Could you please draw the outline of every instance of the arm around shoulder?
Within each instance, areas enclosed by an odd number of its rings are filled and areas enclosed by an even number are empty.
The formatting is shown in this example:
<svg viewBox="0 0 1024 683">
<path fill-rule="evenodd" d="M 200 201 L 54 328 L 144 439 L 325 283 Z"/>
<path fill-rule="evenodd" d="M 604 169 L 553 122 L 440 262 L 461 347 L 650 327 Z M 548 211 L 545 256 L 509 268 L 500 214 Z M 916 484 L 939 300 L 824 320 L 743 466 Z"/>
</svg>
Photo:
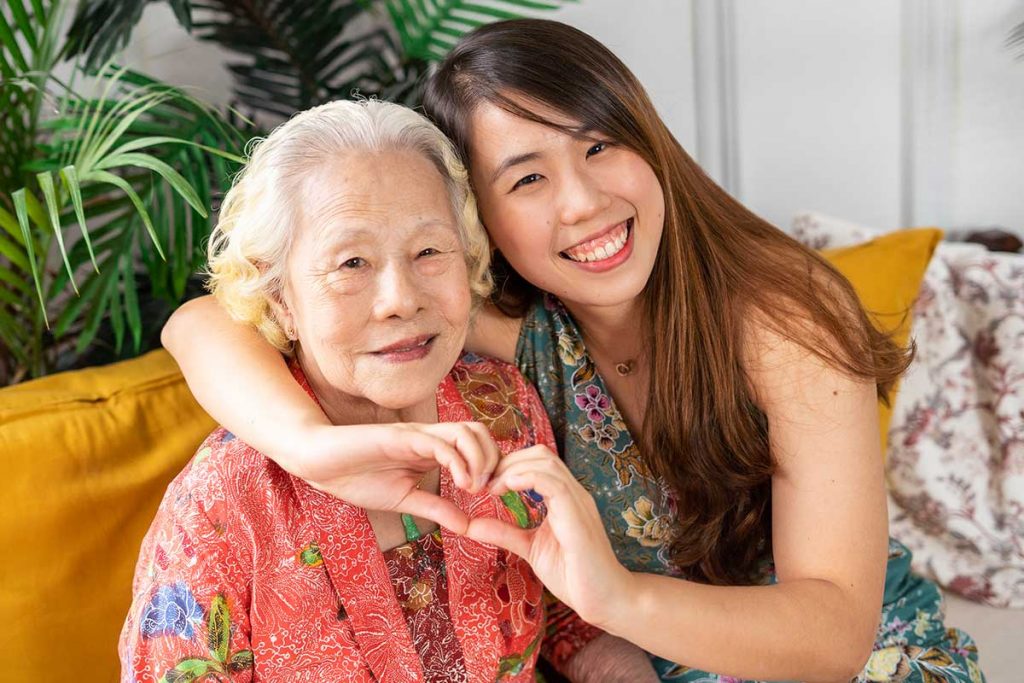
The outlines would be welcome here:
<svg viewBox="0 0 1024 683">
<path fill-rule="evenodd" d="M 290 471 L 301 476 L 301 463 L 288 463 L 288 458 L 295 450 L 295 444 L 309 430 L 330 425 L 328 419 L 293 378 L 282 355 L 252 327 L 232 320 L 211 295 L 185 303 L 173 314 L 162 331 L 161 341 L 178 363 L 193 394 L 202 407 L 219 423 Z"/>
</svg>

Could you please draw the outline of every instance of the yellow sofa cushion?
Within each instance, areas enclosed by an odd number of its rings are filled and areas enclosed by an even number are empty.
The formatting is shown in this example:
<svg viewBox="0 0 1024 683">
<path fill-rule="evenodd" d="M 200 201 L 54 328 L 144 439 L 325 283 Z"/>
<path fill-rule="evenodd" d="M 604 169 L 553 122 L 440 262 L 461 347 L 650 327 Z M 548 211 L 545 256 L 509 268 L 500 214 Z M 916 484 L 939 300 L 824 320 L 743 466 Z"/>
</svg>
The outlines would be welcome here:
<svg viewBox="0 0 1024 683">
<path fill-rule="evenodd" d="M 5 512 L 0 518 L 0 617 L 2 624 L 3 680 L 117 681 L 119 668 L 116 649 L 119 635 L 131 598 L 131 581 L 140 546 L 166 487 L 215 425 L 192 398 L 174 361 L 165 351 L 155 351 L 140 358 L 100 368 L 62 373 L 0 390 L 0 454 L 3 464 L 2 502 Z"/>
<path fill-rule="evenodd" d="M 918 294 L 925 271 L 936 247 L 942 238 L 944 232 L 935 228 L 918 228 L 890 233 L 864 243 L 848 247 L 822 251 L 823 255 L 851 282 L 866 310 L 872 315 L 880 329 L 894 333 L 894 340 L 904 346 L 909 340 L 911 321 L 910 312 Z M 879 413 L 882 449 L 886 451 L 888 429 L 891 418 L 891 409 L 879 402 Z M 896 391 L 895 387 L 890 395 L 890 401 L 895 399 Z"/>
</svg>

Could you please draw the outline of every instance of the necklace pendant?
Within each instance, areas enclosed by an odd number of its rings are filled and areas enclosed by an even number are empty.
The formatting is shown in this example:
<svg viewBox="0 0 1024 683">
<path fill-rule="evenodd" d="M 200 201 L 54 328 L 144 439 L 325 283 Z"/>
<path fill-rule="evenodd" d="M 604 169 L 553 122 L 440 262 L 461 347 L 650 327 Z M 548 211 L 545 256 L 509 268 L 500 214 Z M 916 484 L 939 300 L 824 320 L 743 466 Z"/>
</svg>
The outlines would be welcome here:
<svg viewBox="0 0 1024 683">
<path fill-rule="evenodd" d="M 400 517 L 403 525 L 406 537 L 406 542 L 411 543 L 420 539 L 422 535 L 412 516 L 406 513 L 401 513 Z"/>
<path fill-rule="evenodd" d="M 618 375 L 624 377 L 629 375 L 633 371 L 634 367 L 634 363 L 633 359 L 628 361 L 620 362 L 615 364 L 615 369 Z"/>
</svg>

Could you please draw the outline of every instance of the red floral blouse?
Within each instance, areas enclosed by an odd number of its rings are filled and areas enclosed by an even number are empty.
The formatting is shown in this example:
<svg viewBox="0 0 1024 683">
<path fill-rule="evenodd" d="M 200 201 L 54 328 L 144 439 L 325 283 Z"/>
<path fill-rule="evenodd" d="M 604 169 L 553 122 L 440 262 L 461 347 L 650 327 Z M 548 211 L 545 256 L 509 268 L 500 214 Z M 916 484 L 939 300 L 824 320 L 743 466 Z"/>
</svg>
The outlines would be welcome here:
<svg viewBox="0 0 1024 683">
<path fill-rule="evenodd" d="M 395 681 L 465 680 L 470 682 L 531 681 L 543 629 L 545 608 L 541 585 L 523 559 L 442 530 L 417 542 L 433 562 L 424 576 L 435 582 L 443 576 L 446 594 L 438 604 L 449 621 L 438 621 L 441 612 L 425 612 L 420 623 L 406 622 L 410 606 L 423 606 L 424 590 L 399 569 L 401 546 L 388 559 L 380 550 L 364 510 L 312 488 L 221 428 L 209 435 L 191 462 L 169 487 L 143 544 L 133 586 L 133 602 L 121 635 L 122 681 Z M 540 443 L 555 447 L 550 426 L 537 394 L 512 366 L 468 354 L 459 361 L 437 390 L 438 421 L 480 420 L 488 426 L 503 454 Z M 529 527 L 541 523 L 543 503 L 531 492 L 499 498 L 484 494 L 474 496 L 454 486 L 446 470 L 442 470 L 441 493 L 472 516 L 493 516 Z M 567 659 L 566 641 L 583 645 L 595 632 L 559 604 L 562 639 L 556 661 Z M 305 378 L 296 366 L 295 378 L 309 391 Z"/>
</svg>

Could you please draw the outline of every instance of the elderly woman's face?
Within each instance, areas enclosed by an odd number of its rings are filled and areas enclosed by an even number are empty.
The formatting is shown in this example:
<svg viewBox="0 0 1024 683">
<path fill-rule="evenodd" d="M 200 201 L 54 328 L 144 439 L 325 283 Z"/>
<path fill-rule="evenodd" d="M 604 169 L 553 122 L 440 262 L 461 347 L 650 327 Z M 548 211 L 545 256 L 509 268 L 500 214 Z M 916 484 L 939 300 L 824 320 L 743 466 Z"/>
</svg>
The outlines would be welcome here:
<svg viewBox="0 0 1024 683">
<path fill-rule="evenodd" d="M 421 154 L 409 151 L 346 153 L 319 168 L 304 185 L 298 231 L 288 261 L 283 314 L 297 332 L 299 360 L 315 388 L 331 390 L 390 409 L 406 408 L 433 398 L 437 386 L 456 361 L 464 344 L 471 304 L 467 270 L 457 224 L 442 177 L 433 164 Z"/>
</svg>

